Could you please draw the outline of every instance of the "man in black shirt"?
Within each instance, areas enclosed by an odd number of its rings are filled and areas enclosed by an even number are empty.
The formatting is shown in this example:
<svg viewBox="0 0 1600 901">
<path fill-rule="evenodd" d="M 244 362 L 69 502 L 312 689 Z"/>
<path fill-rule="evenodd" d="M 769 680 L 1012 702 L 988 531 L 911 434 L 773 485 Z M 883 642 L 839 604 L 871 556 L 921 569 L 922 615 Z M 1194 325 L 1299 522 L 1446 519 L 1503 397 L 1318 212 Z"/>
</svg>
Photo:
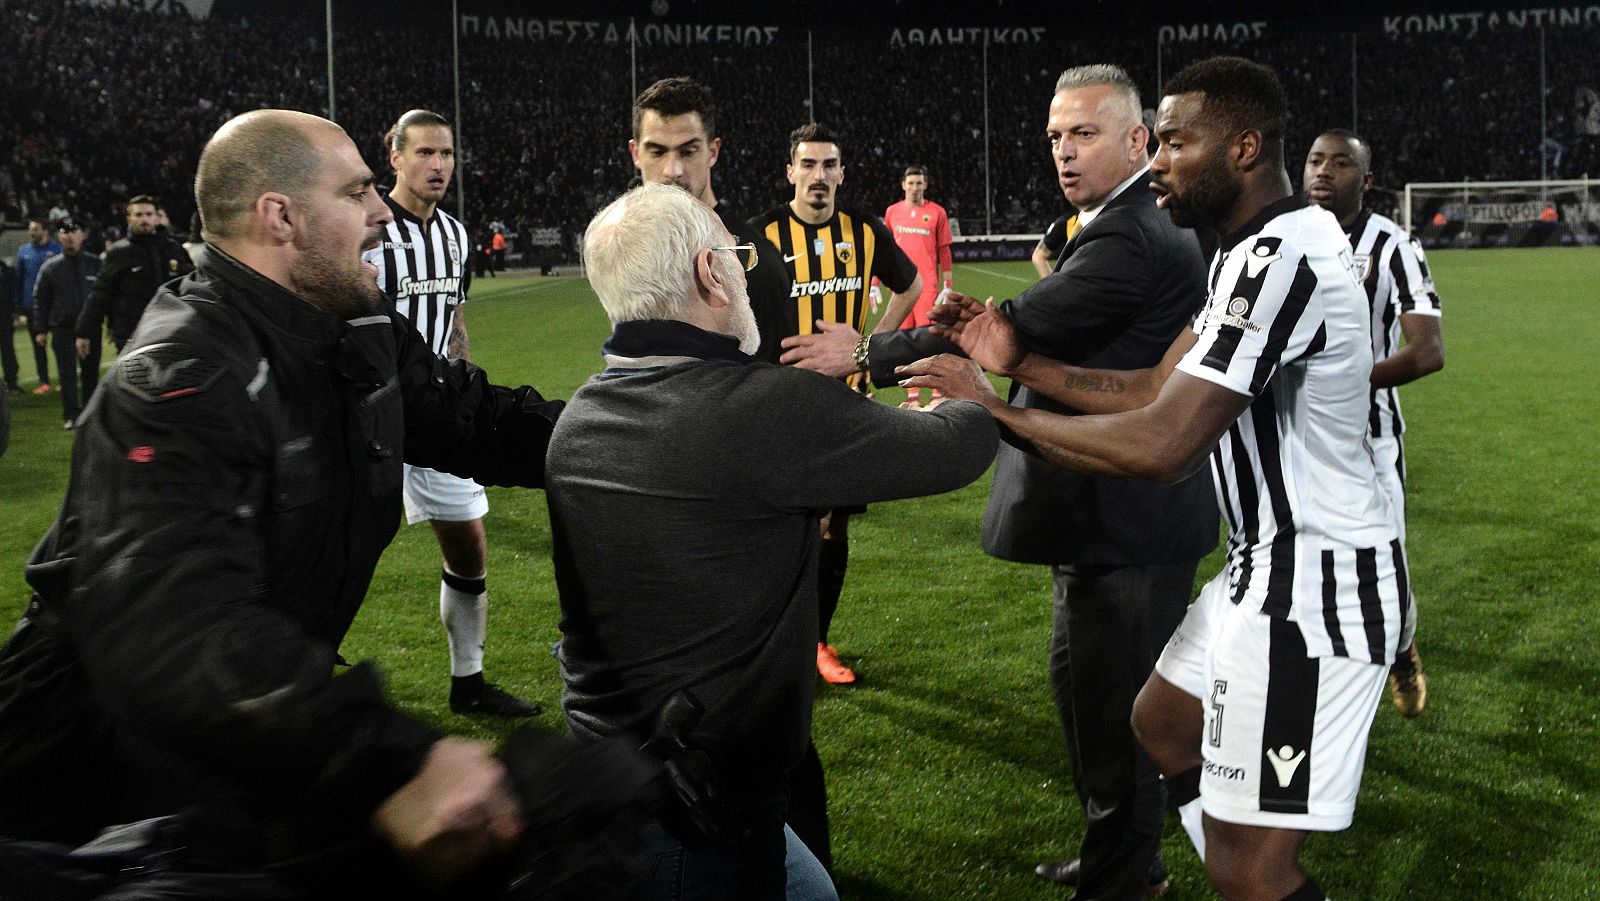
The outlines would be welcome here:
<svg viewBox="0 0 1600 901">
<path fill-rule="evenodd" d="M 657 80 L 636 98 L 632 114 L 632 136 L 628 144 L 632 160 L 643 182 L 677 185 L 715 211 L 741 244 L 754 244 L 758 264 L 746 274 L 751 303 L 761 335 L 761 344 L 755 358 L 768 362 L 778 362 L 780 340 L 796 332 L 786 315 L 788 286 L 782 259 L 776 248 L 747 223 L 744 218 L 720 205 L 713 189 L 711 171 L 720 156 L 722 138 L 716 134 L 715 101 L 709 89 L 688 77 L 674 77 Z"/>
<path fill-rule="evenodd" d="M 76 846 L 112 825 L 149 820 L 166 853 L 159 871 L 173 885 L 181 873 L 252 874 L 250 883 L 185 896 L 240 897 L 253 885 L 273 898 L 411 897 L 506 850 L 550 808 L 576 801 L 550 835 L 583 828 L 582 807 L 617 774 L 596 771 L 523 806 L 488 743 L 450 737 L 390 704 L 371 665 L 336 668 L 339 647 L 400 519 L 402 460 L 503 485 L 541 486 L 549 434 L 561 406 L 531 389 L 494 386 L 476 366 L 437 359 L 406 320 L 385 307 L 372 267 L 359 259 L 391 216 L 352 140 L 333 122 L 298 112 L 260 109 L 227 122 L 201 153 L 195 189 L 207 240 L 198 274 L 161 288 L 137 333 L 82 416 L 61 518 L 40 543 L 25 573 L 35 596 L 0 654 L 0 836 Z M 31 876 L 0 860 L 0 897 L 45 897 L 14 884 Z"/>
<path fill-rule="evenodd" d="M 46 261 L 35 283 L 35 343 L 41 347 L 49 347 L 55 354 L 65 427 L 70 430 L 97 385 L 100 361 L 100 344 L 97 334 L 88 342 L 89 346 L 81 353 L 75 345 L 75 325 L 85 300 L 98 278 L 103 263 L 98 256 L 83 251 L 85 236 L 83 226 L 68 218 L 57 226 L 63 253 Z"/>
<path fill-rule="evenodd" d="M 119 352 L 129 340 L 145 309 L 162 284 L 195 271 L 188 253 L 181 244 L 158 229 L 158 204 L 149 194 L 130 198 L 127 205 L 128 237 L 107 247 L 100 278 L 86 300 L 77 322 L 77 345 L 80 354 L 87 354 L 104 321 Z"/>
</svg>

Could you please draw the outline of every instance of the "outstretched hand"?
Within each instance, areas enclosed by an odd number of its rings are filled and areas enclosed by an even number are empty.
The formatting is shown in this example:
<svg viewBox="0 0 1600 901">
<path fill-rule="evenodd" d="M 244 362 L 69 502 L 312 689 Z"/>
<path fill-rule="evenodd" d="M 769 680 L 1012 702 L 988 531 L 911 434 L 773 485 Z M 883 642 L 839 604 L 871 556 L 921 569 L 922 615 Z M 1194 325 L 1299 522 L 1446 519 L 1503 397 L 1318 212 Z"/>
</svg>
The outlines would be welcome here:
<svg viewBox="0 0 1600 901">
<path fill-rule="evenodd" d="M 819 319 L 814 322 L 818 332 L 807 335 L 796 335 L 784 338 L 779 345 L 785 350 L 778 362 L 817 372 L 833 378 L 841 378 L 857 371 L 854 353 L 862 335 L 849 325 Z"/>
<path fill-rule="evenodd" d="M 983 372 L 975 362 L 952 354 L 939 354 L 896 368 L 896 373 L 902 377 L 902 387 L 931 388 L 944 394 L 947 398 L 977 401 L 987 407 L 1003 406 L 1005 402 L 997 394 Z"/>
<path fill-rule="evenodd" d="M 995 308 L 992 296 L 983 302 L 959 293 L 951 292 L 946 303 L 935 306 L 930 316 L 934 320 L 933 333 L 952 339 L 967 356 L 989 371 L 1002 376 L 1010 376 L 1029 354 L 1022 345 L 1014 325 Z"/>
</svg>

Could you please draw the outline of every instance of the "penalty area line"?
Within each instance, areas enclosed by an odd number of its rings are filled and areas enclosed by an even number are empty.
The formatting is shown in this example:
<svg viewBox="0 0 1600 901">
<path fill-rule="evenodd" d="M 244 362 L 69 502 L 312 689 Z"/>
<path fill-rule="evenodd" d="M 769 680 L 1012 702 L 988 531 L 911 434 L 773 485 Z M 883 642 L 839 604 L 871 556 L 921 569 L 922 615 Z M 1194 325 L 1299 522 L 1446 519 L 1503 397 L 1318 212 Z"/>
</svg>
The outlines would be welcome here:
<svg viewBox="0 0 1600 901">
<path fill-rule="evenodd" d="M 1037 279 L 1030 279 L 968 263 L 962 265 L 966 268 L 976 272 L 991 276 L 1029 284 L 1033 283 Z"/>
<path fill-rule="evenodd" d="M 552 276 L 543 278 L 538 282 L 530 285 L 510 286 L 496 290 L 491 290 L 480 296 L 473 297 L 472 300 L 519 299 L 538 292 L 547 288 L 568 284 L 580 278 L 575 276 Z"/>
</svg>

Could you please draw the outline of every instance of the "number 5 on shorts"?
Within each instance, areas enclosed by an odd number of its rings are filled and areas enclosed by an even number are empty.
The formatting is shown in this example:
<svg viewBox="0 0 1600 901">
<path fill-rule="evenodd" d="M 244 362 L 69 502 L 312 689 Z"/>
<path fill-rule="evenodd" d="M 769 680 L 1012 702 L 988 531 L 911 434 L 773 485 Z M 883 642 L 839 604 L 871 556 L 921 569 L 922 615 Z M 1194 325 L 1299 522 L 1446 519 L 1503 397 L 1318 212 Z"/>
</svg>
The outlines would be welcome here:
<svg viewBox="0 0 1600 901">
<path fill-rule="evenodd" d="M 1210 725 L 1208 738 L 1211 747 L 1220 747 L 1222 735 L 1222 720 L 1225 705 L 1221 701 L 1227 690 L 1227 680 L 1216 680 L 1213 684 L 1213 689 L 1209 699 L 1211 710 Z"/>
</svg>

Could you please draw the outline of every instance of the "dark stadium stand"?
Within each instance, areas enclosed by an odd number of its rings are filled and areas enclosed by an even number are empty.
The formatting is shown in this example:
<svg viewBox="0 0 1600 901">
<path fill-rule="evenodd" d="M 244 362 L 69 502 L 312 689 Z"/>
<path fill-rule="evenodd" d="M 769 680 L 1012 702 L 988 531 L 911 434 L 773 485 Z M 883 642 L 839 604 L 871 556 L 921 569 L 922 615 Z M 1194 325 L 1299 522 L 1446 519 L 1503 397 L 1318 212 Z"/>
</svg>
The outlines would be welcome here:
<svg viewBox="0 0 1600 901">
<path fill-rule="evenodd" d="M 1089 31 L 1044 25 L 1044 40 L 928 45 L 888 22 L 852 28 L 780 27 L 771 42 L 697 43 L 509 40 L 480 32 L 461 37 L 461 170 L 469 226 L 503 218 L 517 235 L 542 226 L 571 233 L 633 177 L 625 149 L 631 96 L 659 76 L 686 73 L 709 83 L 719 98 L 724 149 L 716 185 L 724 206 L 750 216 L 789 197 L 783 177 L 787 133 L 812 115 L 838 129 L 846 140 L 846 200 L 876 212 L 897 198 L 898 173 L 909 163 L 930 167 L 932 192 L 967 234 L 1036 232 L 1061 210 L 1041 134 L 1045 101 L 1060 69 L 1089 61 L 1118 61 L 1154 96 L 1156 83 L 1190 61 L 1219 53 L 1239 53 L 1275 66 L 1291 94 L 1290 159 L 1323 127 L 1356 125 L 1375 145 L 1378 184 L 1395 191 L 1407 182 L 1571 178 L 1595 171 L 1600 144 L 1600 24 L 1490 30 L 1373 28 L 1333 31 L 1326 23 L 1275 22 L 1260 37 L 1238 28 L 1163 37 L 1157 26 Z M 0 10 L 10 47 L 0 58 L 0 218 L 9 224 L 58 206 L 114 235 L 121 225 L 120 201 L 142 191 L 162 197 L 179 232 L 189 220 L 191 180 L 198 148 L 216 125 L 249 107 L 282 106 L 327 114 L 326 54 L 321 16 L 227 12 L 253 4 L 234 1 L 209 20 L 51 0 L 10 0 Z M 392 21 L 367 22 L 346 11 L 335 22 L 336 113 L 380 175 L 388 169 L 380 134 L 402 110 L 421 105 L 455 116 L 449 13 L 435 10 Z M 1542 131 L 1538 98 L 1542 60 L 1548 102 Z"/>
</svg>

